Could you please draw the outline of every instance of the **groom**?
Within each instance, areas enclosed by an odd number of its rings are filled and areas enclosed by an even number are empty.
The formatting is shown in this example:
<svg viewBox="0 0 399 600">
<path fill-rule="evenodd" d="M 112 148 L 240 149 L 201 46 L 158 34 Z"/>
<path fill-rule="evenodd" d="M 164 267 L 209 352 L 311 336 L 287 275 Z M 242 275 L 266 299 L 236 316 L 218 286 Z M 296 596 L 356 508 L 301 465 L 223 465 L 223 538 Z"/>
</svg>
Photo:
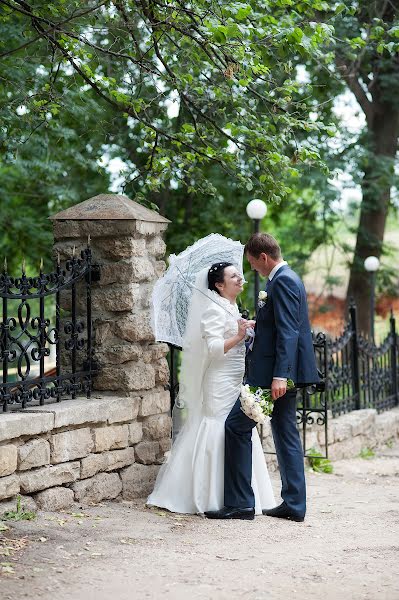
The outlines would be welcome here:
<svg viewBox="0 0 399 600">
<path fill-rule="evenodd" d="M 246 384 L 271 389 L 274 405 L 271 424 L 282 483 L 282 503 L 273 509 L 263 510 L 264 515 L 296 521 L 304 521 L 306 509 L 306 491 L 303 455 L 299 434 L 296 425 L 296 390 L 287 390 L 287 379 L 292 379 L 298 388 L 319 382 L 312 341 L 305 288 L 300 278 L 282 258 L 279 244 L 270 234 L 256 232 L 247 242 L 244 252 L 252 268 L 268 279 L 257 314 L 254 343 L 248 355 Z M 252 468 L 252 429 L 257 424 L 241 411 L 239 398 L 227 418 L 225 425 L 225 465 L 224 496 L 225 508 L 204 513 L 209 519 L 254 519 L 255 497 L 251 486 Z"/>
</svg>

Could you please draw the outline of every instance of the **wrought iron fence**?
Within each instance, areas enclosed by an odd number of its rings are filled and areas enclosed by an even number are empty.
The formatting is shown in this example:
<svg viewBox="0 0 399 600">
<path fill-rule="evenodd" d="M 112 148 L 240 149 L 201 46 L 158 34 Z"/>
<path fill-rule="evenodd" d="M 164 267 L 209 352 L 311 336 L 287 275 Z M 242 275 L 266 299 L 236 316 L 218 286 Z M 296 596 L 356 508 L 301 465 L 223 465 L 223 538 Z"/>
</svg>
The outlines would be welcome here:
<svg viewBox="0 0 399 600">
<path fill-rule="evenodd" d="M 11 277 L 7 271 L 6 260 L 0 279 L 0 292 L 2 300 L 2 319 L 0 323 L 0 363 L 2 367 L 2 381 L 0 385 L 0 405 L 4 411 L 59 401 L 64 398 L 74 398 L 83 392 L 90 398 L 94 368 L 92 351 L 91 282 L 99 278 L 99 270 L 92 263 L 91 250 L 89 246 L 80 253 L 80 259 L 74 255 L 61 267 L 59 255 L 55 271 L 45 274 L 41 265 L 39 275 L 35 277 L 27 277 L 23 264 L 21 277 Z M 55 365 L 49 364 L 50 350 L 55 347 Z"/>
<path fill-rule="evenodd" d="M 308 428 L 315 424 L 324 430 L 326 453 L 328 453 L 328 414 L 335 416 L 363 408 L 374 408 L 379 412 L 393 407 L 399 404 L 398 384 L 399 380 L 399 340 L 396 329 L 396 322 L 392 312 L 390 318 L 390 332 L 379 347 L 358 332 L 355 305 L 350 305 L 349 318 L 344 328 L 342 335 L 334 339 L 330 338 L 324 333 L 313 334 L 313 344 L 317 365 L 322 377 L 322 384 L 298 390 L 297 419 L 298 426 L 302 431 L 302 439 L 305 456 L 307 449 L 306 435 Z M 180 348 L 170 346 L 169 360 L 171 376 L 170 387 L 172 408 L 178 392 L 178 365 Z"/>
</svg>

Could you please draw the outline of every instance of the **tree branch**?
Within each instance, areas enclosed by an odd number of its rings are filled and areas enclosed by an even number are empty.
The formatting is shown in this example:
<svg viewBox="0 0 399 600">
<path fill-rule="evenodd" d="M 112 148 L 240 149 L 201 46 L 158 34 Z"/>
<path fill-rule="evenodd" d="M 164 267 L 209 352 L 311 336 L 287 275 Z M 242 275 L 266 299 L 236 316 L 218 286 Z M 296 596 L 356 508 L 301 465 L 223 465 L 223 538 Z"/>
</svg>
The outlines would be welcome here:
<svg viewBox="0 0 399 600">
<path fill-rule="evenodd" d="M 374 110 L 373 103 L 368 98 L 365 91 L 358 78 L 356 72 L 351 71 L 345 60 L 342 56 L 337 55 L 335 60 L 341 76 L 347 84 L 349 88 L 355 96 L 366 117 L 367 123 L 369 127 L 372 125 L 374 114 Z"/>
</svg>

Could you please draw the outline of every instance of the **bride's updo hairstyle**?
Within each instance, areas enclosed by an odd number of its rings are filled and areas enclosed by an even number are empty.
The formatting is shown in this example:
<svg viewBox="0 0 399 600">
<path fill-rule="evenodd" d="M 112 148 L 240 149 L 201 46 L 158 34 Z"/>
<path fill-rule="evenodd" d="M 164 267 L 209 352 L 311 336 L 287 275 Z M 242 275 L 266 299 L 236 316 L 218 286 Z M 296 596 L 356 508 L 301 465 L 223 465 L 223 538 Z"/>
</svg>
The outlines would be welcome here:
<svg viewBox="0 0 399 600">
<path fill-rule="evenodd" d="M 233 266 L 232 263 L 226 262 L 221 262 L 219 263 L 214 263 L 211 267 L 208 272 L 208 290 L 214 291 L 220 295 L 220 293 L 216 286 L 216 283 L 224 283 L 224 271 L 226 267 Z"/>
</svg>

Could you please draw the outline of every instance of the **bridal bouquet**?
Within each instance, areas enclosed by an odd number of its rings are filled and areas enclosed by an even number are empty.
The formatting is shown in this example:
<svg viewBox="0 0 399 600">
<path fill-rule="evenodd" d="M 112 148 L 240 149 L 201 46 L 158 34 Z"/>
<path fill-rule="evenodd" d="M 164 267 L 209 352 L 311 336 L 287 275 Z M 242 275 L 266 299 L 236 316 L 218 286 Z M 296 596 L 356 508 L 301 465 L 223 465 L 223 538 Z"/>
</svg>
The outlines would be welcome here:
<svg viewBox="0 0 399 600">
<path fill-rule="evenodd" d="M 271 394 L 271 390 L 258 387 L 251 386 L 247 385 L 242 385 L 240 398 L 241 402 L 241 410 L 250 418 L 257 423 L 261 423 L 262 424 L 269 420 L 273 410 L 274 405 Z M 295 388 L 294 382 L 290 379 L 287 380 L 287 390 Z"/>
</svg>

